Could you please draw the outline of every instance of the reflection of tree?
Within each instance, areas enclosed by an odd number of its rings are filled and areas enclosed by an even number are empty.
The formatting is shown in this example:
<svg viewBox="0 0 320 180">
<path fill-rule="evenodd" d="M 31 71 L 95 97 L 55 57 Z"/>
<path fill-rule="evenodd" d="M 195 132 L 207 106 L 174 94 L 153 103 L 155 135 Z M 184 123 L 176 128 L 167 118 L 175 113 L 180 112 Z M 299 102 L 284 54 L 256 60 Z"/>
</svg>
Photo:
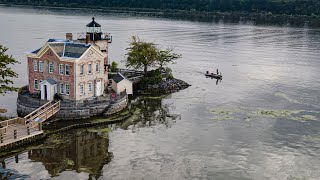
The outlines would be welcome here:
<svg viewBox="0 0 320 180">
<path fill-rule="evenodd" d="M 72 169 L 78 172 L 86 172 L 90 174 L 90 178 L 92 177 L 99 178 L 102 174 L 102 170 L 103 166 L 111 161 L 112 157 L 112 153 L 108 152 L 109 140 L 98 135 L 98 132 L 91 132 L 79 130 L 74 135 L 74 137 L 69 137 L 64 134 L 50 142 L 51 146 L 45 146 L 44 148 L 29 150 L 29 158 L 34 161 L 42 162 L 45 167 L 52 176 L 55 176 L 66 169 Z"/>
<path fill-rule="evenodd" d="M 11 169 L 5 169 L 5 167 L 1 167 L 4 169 L 0 169 L 0 179 L 2 180 L 2 179 L 4 180 L 9 179 L 7 180 L 12 179 L 27 179 L 31 177 L 29 175 L 19 174 L 19 172 L 15 170 Z"/>
<path fill-rule="evenodd" d="M 128 128 L 128 126 L 133 125 L 135 126 L 133 127 L 138 127 L 153 126 L 159 124 L 163 124 L 167 127 L 171 127 L 172 124 L 176 122 L 174 121 L 181 116 L 174 114 L 170 114 L 169 105 L 167 104 L 163 104 L 162 99 L 164 98 L 160 97 L 145 97 L 141 96 L 131 100 L 130 107 L 131 111 L 133 112 L 133 116 L 126 121 L 122 126 L 124 128 Z"/>
</svg>

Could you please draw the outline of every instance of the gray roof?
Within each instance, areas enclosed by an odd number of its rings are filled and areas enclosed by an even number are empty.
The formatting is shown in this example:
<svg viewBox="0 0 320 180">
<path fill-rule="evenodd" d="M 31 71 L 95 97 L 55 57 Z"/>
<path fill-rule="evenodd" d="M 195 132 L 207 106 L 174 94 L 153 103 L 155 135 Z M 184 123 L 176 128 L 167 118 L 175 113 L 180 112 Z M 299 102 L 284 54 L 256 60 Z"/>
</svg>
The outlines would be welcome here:
<svg viewBox="0 0 320 180">
<path fill-rule="evenodd" d="M 119 72 L 116 76 L 112 77 L 113 80 L 117 83 L 118 83 L 124 79 L 125 79 Z"/>
<path fill-rule="evenodd" d="M 59 57 L 65 57 L 76 58 L 80 58 L 83 54 L 83 53 L 92 45 L 83 43 L 65 42 L 52 42 L 54 43 L 49 43 L 50 47 L 57 53 Z"/>
<path fill-rule="evenodd" d="M 101 25 L 95 21 L 95 18 L 93 17 L 91 22 L 86 25 L 86 27 L 101 27 Z"/>
<path fill-rule="evenodd" d="M 58 83 L 53 79 L 52 79 L 50 76 L 46 81 L 50 84 L 53 85 Z"/>
<path fill-rule="evenodd" d="M 70 42 L 70 40 L 60 39 L 50 39 L 46 42 Z"/>
<path fill-rule="evenodd" d="M 31 53 L 36 54 L 40 51 L 41 48 L 38 49 L 31 52 Z"/>
</svg>

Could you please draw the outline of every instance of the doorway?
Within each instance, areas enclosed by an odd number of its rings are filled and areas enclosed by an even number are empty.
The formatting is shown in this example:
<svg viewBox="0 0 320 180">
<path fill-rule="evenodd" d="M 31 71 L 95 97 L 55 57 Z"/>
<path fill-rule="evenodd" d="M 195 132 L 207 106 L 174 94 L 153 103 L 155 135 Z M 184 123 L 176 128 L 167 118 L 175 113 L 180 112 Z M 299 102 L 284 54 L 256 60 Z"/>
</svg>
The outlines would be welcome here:
<svg viewBox="0 0 320 180">
<path fill-rule="evenodd" d="M 44 85 L 44 99 L 47 100 L 48 99 L 47 86 L 48 85 Z"/>
</svg>

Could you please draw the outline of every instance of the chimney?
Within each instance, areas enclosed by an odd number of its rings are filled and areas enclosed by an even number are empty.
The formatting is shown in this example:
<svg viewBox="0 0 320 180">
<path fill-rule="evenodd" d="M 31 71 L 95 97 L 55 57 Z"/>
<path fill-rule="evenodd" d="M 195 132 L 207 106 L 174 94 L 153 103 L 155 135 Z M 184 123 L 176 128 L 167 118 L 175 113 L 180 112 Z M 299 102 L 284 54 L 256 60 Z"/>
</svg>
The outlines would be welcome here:
<svg viewBox="0 0 320 180">
<path fill-rule="evenodd" d="M 90 42 L 90 34 L 86 34 L 86 44 L 89 44 Z"/>
<path fill-rule="evenodd" d="M 68 40 L 72 41 L 73 37 L 72 33 L 66 33 L 66 40 Z"/>
</svg>

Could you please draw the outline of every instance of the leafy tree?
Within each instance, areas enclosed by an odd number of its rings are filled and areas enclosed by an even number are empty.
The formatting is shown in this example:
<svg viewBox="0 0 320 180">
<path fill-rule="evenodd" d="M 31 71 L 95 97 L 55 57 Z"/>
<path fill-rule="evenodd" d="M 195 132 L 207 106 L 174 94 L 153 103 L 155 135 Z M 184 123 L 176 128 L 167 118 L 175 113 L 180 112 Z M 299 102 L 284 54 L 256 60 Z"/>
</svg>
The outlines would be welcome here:
<svg viewBox="0 0 320 180">
<path fill-rule="evenodd" d="M 118 64 L 114 61 L 112 61 L 111 66 L 111 72 L 115 72 L 118 66 Z"/>
<path fill-rule="evenodd" d="M 12 82 L 11 78 L 17 78 L 18 76 L 18 74 L 13 71 L 9 65 L 13 65 L 19 62 L 11 57 L 13 56 L 9 56 L 4 53 L 9 49 L 1 45 L 0 46 L 0 94 L 4 94 L 9 91 L 16 91 L 19 89 L 17 88 L 12 86 L 13 84 L 13 80 Z"/>
<path fill-rule="evenodd" d="M 148 67 L 152 67 L 159 65 L 161 70 L 165 68 L 163 67 L 169 63 L 173 63 L 173 61 L 179 58 L 182 58 L 180 54 L 173 53 L 173 49 L 171 48 L 164 50 L 159 49 L 154 43 L 146 42 L 140 40 L 138 36 L 133 36 L 130 43 L 130 47 L 126 49 L 128 50 L 126 64 L 127 67 L 131 67 L 137 69 L 143 68 L 144 70 L 144 75 L 146 76 L 148 71 Z"/>
<path fill-rule="evenodd" d="M 137 36 L 133 36 L 131 40 L 129 48 L 127 48 L 128 53 L 126 54 L 127 56 L 126 63 L 126 67 L 130 67 L 135 69 L 139 69 L 143 68 L 144 70 L 144 74 L 146 75 L 148 71 L 148 67 L 152 67 L 155 66 L 158 55 L 158 50 L 155 44 L 150 42 L 145 42 L 141 40 Z"/>
<path fill-rule="evenodd" d="M 181 54 L 179 54 L 173 53 L 173 49 L 171 48 L 169 48 L 165 50 L 160 50 L 158 53 L 158 57 L 156 62 L 160 67 L 162 69 L 164 68 L 162 67 L 169 63 L 174 63 L 173 61 L 177 59 L 181 58 Z"/>
</svg>

